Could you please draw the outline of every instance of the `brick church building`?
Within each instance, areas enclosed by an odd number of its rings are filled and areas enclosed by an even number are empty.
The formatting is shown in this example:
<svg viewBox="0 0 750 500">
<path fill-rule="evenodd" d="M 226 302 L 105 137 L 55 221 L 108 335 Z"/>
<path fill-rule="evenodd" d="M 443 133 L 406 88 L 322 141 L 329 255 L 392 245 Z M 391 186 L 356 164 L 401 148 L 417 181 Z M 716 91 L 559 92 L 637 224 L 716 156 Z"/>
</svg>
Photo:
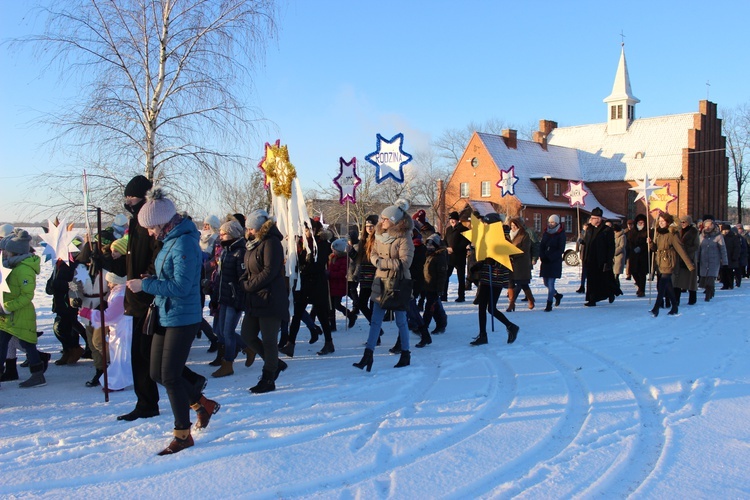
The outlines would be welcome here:
<svg viewBox="0 0 750 500">
<path fill-rule="evenodd" d="M 664 188 L 653 195 L 652 215 L 658 215 L 657 207 L 675 215 L 691 215 L 695 220 L 708 213 L 723 221 L 727 215 L 728 163 L 716 103 L 704 100 L 699 102 L 698 112 L 637 119 L 636 106 L 640 101 L 633 95 L 623 47 L 611 94 L 605 99 L 607 122 L 589 125 L 560 127 L 553 121 L 542 119 L 532 141 L 518 140 L 516 130 L 506 130 L 500 135 L 475 132 L 451 176 L 439 189 L 441 197 L 437 211 L 445 222 L 448 213 L 474 207 L 482 213 L 489 211 L 523 218 L 528 226 L 540 232 L 550 214 L 560 215 L 571 238 L 578 231 L 578 223 L 584 223 L 592 209 L 598 206 L 603 209 L 605 218 L 623 221 L 647 210 L 642 201 L 634 202 L 637 192 L 629 189 L 647 176 Z M 564 195 L 568 190 L 569 182 L 584 182 L 584 188 L 589 194 L 584 198 L 585 206 L 577 210 Z M 498 181 L 512 166 L 516 179 L 512 195 L 503 196 Z"/>
</svg>

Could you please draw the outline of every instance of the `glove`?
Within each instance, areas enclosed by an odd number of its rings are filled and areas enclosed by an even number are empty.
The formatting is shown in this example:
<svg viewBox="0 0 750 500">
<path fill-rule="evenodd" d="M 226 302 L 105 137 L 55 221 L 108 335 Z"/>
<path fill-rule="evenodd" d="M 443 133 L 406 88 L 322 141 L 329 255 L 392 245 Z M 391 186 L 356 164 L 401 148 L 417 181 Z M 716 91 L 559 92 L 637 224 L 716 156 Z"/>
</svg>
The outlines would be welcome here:
<svg viewBox="0 0 750 500">
<path fill-rule="evenodd" d="M 634 249 L 634 253 L 637 254 L 639 254 L 641 252 L 641 248 L 639 247 L 635 247 Z"/>
</svg>

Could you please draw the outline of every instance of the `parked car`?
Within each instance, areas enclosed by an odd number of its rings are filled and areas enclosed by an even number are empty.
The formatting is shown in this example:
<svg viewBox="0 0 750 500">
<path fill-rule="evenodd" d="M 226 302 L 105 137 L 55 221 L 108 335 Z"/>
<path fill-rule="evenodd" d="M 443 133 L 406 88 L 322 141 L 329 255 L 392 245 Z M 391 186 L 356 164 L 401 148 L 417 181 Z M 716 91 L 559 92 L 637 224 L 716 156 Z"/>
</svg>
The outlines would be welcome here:
<svg viewBox="0 0 750 500">
<path fill-rule="evenodd" d="M 576 248 L 577 246 L 576 242 L 567 242 L 563 256 L 564 262 L 569 266 L 578 266 L 580 262 L 579 256 Z"/>
</svg>

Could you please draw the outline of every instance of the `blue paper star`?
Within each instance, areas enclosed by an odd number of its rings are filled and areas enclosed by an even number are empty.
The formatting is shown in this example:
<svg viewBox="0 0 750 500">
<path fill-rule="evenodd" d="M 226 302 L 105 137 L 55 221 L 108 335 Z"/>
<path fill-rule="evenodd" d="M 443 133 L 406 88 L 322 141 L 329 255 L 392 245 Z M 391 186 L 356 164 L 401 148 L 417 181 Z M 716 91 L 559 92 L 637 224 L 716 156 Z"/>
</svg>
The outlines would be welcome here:
<svg viewBox="0 0 750 500">
<path fill-rule="evenodd" d="M 389 141 L 377 133 L 377 150 L 364 158 L 376 167 L 376 182 L 381 183 L 389 177 L 399 183 L 404 183 L 404 178 L 403 167 L 413 159 L 411 155 L 403 151 L 402 146 L 404 137 L 402 133 L 398 133 Z"/>
</svg>

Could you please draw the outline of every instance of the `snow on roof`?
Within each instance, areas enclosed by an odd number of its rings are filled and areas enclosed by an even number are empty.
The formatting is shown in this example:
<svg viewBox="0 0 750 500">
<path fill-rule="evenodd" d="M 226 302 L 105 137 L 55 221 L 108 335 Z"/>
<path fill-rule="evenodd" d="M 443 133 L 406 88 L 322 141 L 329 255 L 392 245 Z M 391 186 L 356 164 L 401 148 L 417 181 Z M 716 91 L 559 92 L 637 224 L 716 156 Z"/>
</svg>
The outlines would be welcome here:
<svg viewBox="0 0 750 500">
<path fill-rule="evenodd" d="M 678 178 L 682 173 L 682 149 L 688 147 L 688 131 L 694 127 L 694 113 L 679 114 L 634 120 L 625 134 L 607 135 L 607 123 L 557 128 L 548 136 L 548 144 L 578 150 L 578 163 L 584 180 L 588 182 L 643 179 L 647 174 L 651 178 Z"/>
<path fill-rule="evenodd" d="M 515 185 L 515 196 L 523 205 L 556 208 L 570 208 L 569 203 L 556 201 L 548 201 L 532 179 L 539 179 L 548 176 L 552 179 L 578 181 L 587 179 L 582 176 L 580 167 L 579 152 L 572 148 L 556 146 L 548 146 L 547 152 L 537 142 L 517 140 L 517 149 L 508 148 L 502 136 L 477 132 L 499 170 L 508 170 L 511 166 L 515 167 L 514 171 L 518 181 Z M 615 219 L 623 217 L 608 210 L 590 193 L 586 198 L 586 205 L 583 210 L 589 211 L 598 206 L 602 208 L 605 218 Z"/>
</svg>

